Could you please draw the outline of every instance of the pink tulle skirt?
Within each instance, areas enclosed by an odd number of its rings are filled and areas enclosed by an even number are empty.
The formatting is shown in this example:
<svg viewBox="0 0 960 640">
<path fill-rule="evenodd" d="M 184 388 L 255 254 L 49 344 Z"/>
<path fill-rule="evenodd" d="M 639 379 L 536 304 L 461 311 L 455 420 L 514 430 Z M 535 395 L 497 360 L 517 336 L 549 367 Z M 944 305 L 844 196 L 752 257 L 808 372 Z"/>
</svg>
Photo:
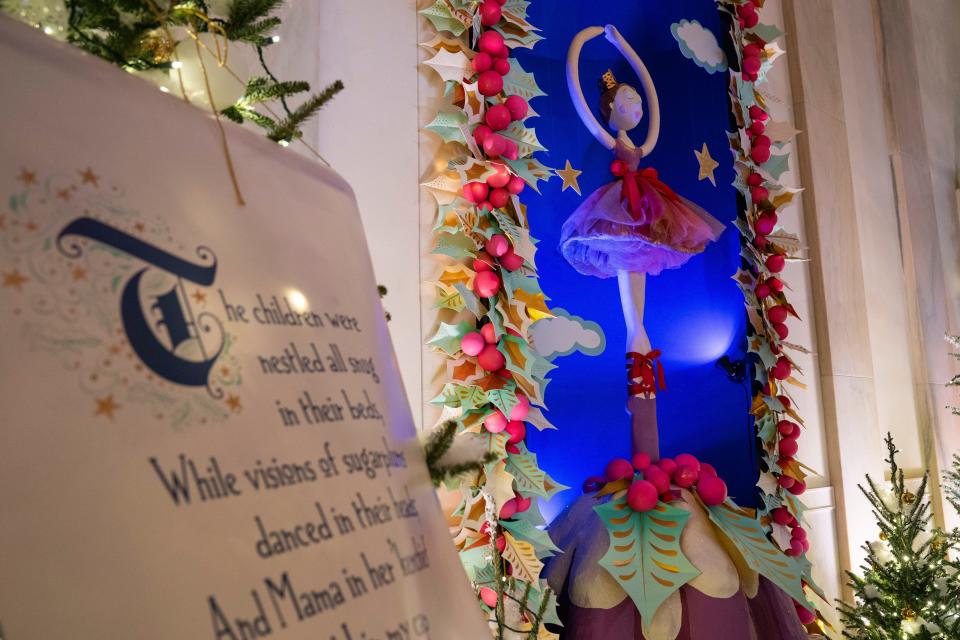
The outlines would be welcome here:
<svg viewBox="0 0 960 640">
<path fill-rule="evenodd" d="M 676 194 L 657 178 L 656 170 L 645 169 L 638 172 L 631 172 L 622 179 L 600 187 L 583 202 L 564 224 L 561 234 L 560 249 L 567 261 L 580 273 L 602 278 L 614 277 L 619 270 L 655 275 L 664 270 L 681 266 L 693 255 L 703 251 L 707 243 L 717 239 L 725 226 L 696 204 Z"/>
</svg>

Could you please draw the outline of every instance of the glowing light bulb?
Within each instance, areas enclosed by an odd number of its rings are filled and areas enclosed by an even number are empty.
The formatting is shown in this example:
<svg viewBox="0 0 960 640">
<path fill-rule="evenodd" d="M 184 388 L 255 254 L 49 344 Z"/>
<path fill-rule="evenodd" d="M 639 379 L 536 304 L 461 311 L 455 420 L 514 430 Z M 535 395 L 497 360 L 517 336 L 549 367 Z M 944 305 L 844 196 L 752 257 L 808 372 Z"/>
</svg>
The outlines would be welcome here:
<svg viewBox="0 0 960 640">
<path fill-rule="evenodd" d="M 270 38 L 273 43 L 277 43 L 280 42 L 280 38 L 281 39 L 279 35 L 274 35 Z"/>
<path fill-rule="evenodd" d="M 177 60 L 178 61 L 174 61 L 171 63 L 171 67 L 176 70 L 178 70 L 182 68 L 183 67 L 183 63 L 181 61 Z"/>
<path fill-rule="evenodd" d="M 288 147 L 289 145 L 289 141 L 285 140 L 280 140 L 279 139 L 278 144 L 283 147 Z"/>
<path fill-rule="evenodd" d="M 287 293 L 287 297 L 292 308 L 295 312 L 302 313 L 308 309 L 308 301 L 304 294 L 299 290 L 290 288 Z"/>
</svg>

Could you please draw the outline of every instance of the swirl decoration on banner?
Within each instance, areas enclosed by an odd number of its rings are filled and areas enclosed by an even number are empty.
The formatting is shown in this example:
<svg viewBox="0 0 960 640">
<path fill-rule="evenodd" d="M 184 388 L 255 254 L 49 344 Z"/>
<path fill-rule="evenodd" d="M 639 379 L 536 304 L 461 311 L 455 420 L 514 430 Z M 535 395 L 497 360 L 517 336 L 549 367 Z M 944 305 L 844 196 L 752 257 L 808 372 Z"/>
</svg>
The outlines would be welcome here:
<svg viewBox="0 0 960 640">
<path fill-rule="evenodd" d="M 424 184 L 437 201 L 434 254 L 444 256 L 442 272 L 433 284 L 436 294 L 437 330 L 427 343 L 446 357 L 445 385 L 432 403 L 442 407 L 441 422 L 455 420 L 457 440 L 477 440 L 488 454 L 481 471 L 458 479 L 451 488 L 457 499 L 448 519 L 460 557 L 475 588 L 495 638 L 547 640 L 559 637 L 543 625 L 558 622 L 555 595 L 540 577 L 544 559 L 556 550 L 545 531 L 535 498 L 548 499 L 564 488 L 542 470 L 525 443 L 526 427 L 552 428 L 541 412 L 550 364 L 531 347 L 530 328 L 536 321 L 553 316 L 540 287 L 534 261 L 535 243 L 529 232 L 526 209 L 518 197 L 527 184 L 534 188 L 555 173 L 532 156 L 544 149 L 525 119 L 536 114 L 527 106 L 530 99 L 544 95 L 533 79 L 510 54 L 513 48 L 533 46 L 541 38 L 526 20 L 527 0 L 439 0 L 421 11 L 439 34 L 423 45 L 432 56 L 424 62 L 440 76 L 448 103 L 425 128 L 443 139 L 441 170 Z"/>
<path fill-rule="evenodd" d="M 789 342 L 788 318 L 800 319 L 787 297 L 787 289 L 781 275 L 787 260 L 798 258 L 802 247 L 798 237 L 778 226 L 778 210 L 791 203 L 801 189 L 784 186 L 779 179 L 788 169 L 789 152 L 785 149 L 797 132 L 789 123 L 770 121 L 765 97 L 758 89 L 783 50 L 774 42 L 784 34 L 776 26 L 759 22 L 763 0 L 718 0 L 719 9 L 730 16 L 731 36 L 739 63 L 730 67 L 729 95 L 737 130 L 729 134 L 736 176 L 734 184 L 745 202 L 735 223 L 741 234 L 741 268 L 735 277 L 743 293 L 749 321 L 749 352 L 754 363 L 754 393 L 751 411 L 762 447 L 760 481 L 762 506 L 757 515 L 766 532 L 787 555 L 797 558 L 804 569 L 804 586 L 823 597 L 811 578 L 811 563 L 805 558 L 810 546 L 801 523 L 805 507 L 799 497 L 805 492 L 808 467 L 795 458 L 803 423 L 790 398 L 786 385 L 805 386 L 796 377 L 800 372 L 789 352 L 810 353 L 805 347 Z M 798 609 L 802 622 L 826 624 L 819 613 Z"/>
</svg>

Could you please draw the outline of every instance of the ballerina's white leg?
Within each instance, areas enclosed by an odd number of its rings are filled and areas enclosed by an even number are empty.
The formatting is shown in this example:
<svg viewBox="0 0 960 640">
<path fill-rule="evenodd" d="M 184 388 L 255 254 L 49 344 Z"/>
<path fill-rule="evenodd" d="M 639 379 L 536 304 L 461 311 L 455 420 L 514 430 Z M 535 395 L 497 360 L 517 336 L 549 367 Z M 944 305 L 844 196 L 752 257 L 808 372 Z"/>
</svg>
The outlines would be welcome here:
<svg viewBox="0 0 960 640">
<path fill-rule="evenodd" d="M 646 274 L 619 270 L 618 275 L 618 282 L 622 307 L 627 330 L 627 338 L 626 351 L 646 354 L 652 349 L 643 324 Z"/>
</svg>

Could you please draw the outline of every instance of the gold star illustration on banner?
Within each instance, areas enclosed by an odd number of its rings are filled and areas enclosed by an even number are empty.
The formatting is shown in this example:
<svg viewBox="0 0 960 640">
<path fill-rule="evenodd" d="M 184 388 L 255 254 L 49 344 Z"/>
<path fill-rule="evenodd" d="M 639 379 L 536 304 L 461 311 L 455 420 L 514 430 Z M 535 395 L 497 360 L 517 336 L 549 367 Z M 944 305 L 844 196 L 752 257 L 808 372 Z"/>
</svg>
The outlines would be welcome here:
<svg viewBox="0 0 960 640">
<path fill-rule="evenodd" d="M 205 304 L 206 300 L 206 293 L 202 292 L 199 290 L 195 290 L 191 297 L 199 304 Z"/>
<path fill-rule="evenodd" d="M 35 172 L 23 168 L 17 179 L 21 181 L 25 187 L 36 183 L 36 176 Z"/>
<path fill-rule="evenodd" d="M 699 166 L 699 180 L 708 179 L 716 187 L 716 180 L 714 174 L 714 170 L 719 167 L 719 163 L 711 157 L 706 143 L 704 142 L 701 151 L 694 150 Z"/>
<path fill-rule="evenodd" d="M 16 268 L 12 271 L 3 273 L 3 278 L 2 287 L 7 288 L 14 288 L 18 291 L 22 291 L 22 286 L 28 279 L 20 273 Z"/>
<path fill-rule="evenodd" d="M 107 417 L 108 419 L 113 420 L 114 416 L 114 412 L 118 410 L 121 406 L 116 404 L 111 394 L 105 397 L 95 400 L 96 404 L 95 416 L 99 416 L 102 415 Z"/>
<path fill-rule="evenodd" d="M 99 186 L 98 182 L 99 178 L 93 171 L 89 166 L 88 168 L 83 171 L 79 171 L 83 184 L 92 184 L 95 188 Z"/>
<path fill-rule="evenodd" d="M 582 171 L 572 168 L 570 161 L 566 159 L 565 168 L 556 172 L 563 180 L 561 191 L 565 191 L 568 187 L 573 189 L 578 195 L 582 195 L 578 182 L 578 176 L 582 174 Z"/>
<path fill-rule="evenodd" d="M 85 280 L 87 275 L 87 271 L 83 268 L 78 266 L 71 271 L 71 275 L 74 281 Z"/>
<path fill-rule="evenodd" d="M 241 408 L 240 398 L 235 395 L 231 394 L 227 396 L 226 402 L 227 406 L 232 410 L 236 412 L 240 412 Z"/>
</svg>

